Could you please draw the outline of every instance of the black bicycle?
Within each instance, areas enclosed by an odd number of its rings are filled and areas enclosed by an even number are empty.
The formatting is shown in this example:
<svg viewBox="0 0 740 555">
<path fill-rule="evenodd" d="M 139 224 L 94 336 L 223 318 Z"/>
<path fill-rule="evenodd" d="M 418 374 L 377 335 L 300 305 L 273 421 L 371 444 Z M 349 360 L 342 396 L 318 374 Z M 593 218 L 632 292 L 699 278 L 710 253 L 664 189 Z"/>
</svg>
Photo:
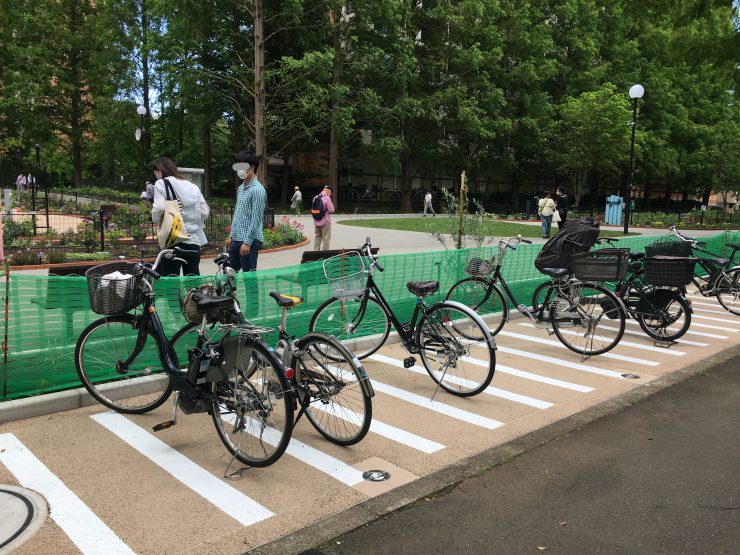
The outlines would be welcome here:
<svg viewBox="0 0 740 555">
<path fill-rule="evenodd" d="M 216 323 L 215 334 L 188 352 L 188 365 L 181 367 L 156 312 L 153 282 L 159 278 L 156 269 L 163 258 L 182 260 L 188 253 L 176 247 L 160 252 L 154 264 L 111 263 L 94 267 L 86 272 L 92 310 L 105 316 L 89 325 L 81 334 L 76 344 L 75 363 L 79 378 L 86 389 L 98 402 L 118 412 L 137 414 L 148 412 L 161 405 L 175 391 L 172 419 L 153 427 L 157 432 L 175 424 L 178 407 L 186 414 L 210 413 L 220 438 L 233 457 L 250 466 L 261 467 L 274 463 L 284 452 L 290 439 L 294 420 L 294 398 L 288 379 L 292 377 L 271 348 L 260 337 L 270 330 L 245 324 L 218 322 L 218 315 L 230 310 L 234 305 L 232 297 L 213 296 L 197 291 L 187 297 L 187 310 L 200 317 L 199 337 L 204 337 L 208 323 Z M 138 314 L 127 313 L 140 307 Z"/>
<path fill-rule="evenodd" d="M 439 281 L 412 281 L 407 283 L 407 289 L 417 298 L 411 321 L 404 324 L 399 321 L 373 278 L 374 268 L 382 272 L 383 268 L 371 251 L 370 237 L 358 251 L 335 256 L 324 261 L 324 270 L 335 294 L 318 308 L 310 320 L 309 330 L 325 332 L 335 336 L 349 347 L 361 359 L 374 354 L 388 339 L 392 325 L 400 337 L 401 345 L 411 355 L 403 360 L 404 367 L 411 368 L 416 361 L 413 355 L 419 354 L 426 370 L 439 387 L 457 396 L 471 396 L 481 392 L 491 383 L 495 370 L 495 343 L 488 328 L 478 315 L 467 306 L 451 301 L 438 302 L 428 306 L 423 299 L 439 290 Z"/>
<path fill-rule="evenodd" d="M 510 308 L 507 299 L 527 318 L 537 327 L 550 329 L 567 348 L 584 356 L 602 354 L 614 348 L 623 337 L 625 326 L 625 310 L 621 301 L 604 285 L 576 278 L 581 277 L 604 280 L 619 272 L 621 263 L 618 256 L 602 255 L 602 260 L 596 261 L 580 258 L 591 253 L 573 254 L 575 270 L 563 268 L 544 268 L 543 273 L 552 279 L 537 286 L 532 297 L 532 307 L 519 303 L 503 276 L 501 269 L 508 250 L 515 250 L 519 243 L 532 243 L 519 235 L 500 240 L 497 258 L 486 260 L 477 257 L 471 258 L 465 270 L 470 276 L 455 283 L 448 292 L 447 299 L 470 306 L 481 316 L 495 336 L 509 319 Z M 565 238 L 564 243 L 571 243 L 574 248 L 582 246 Z M 609 321 L 617 326 L 606 325 Z M 574 271 L 578 276 L 571 277 Z"/>
<path fill-rule="evenodd" d="M 318 332 L 308 333 L 298 338 L 286 332 L 288 311 L 304 302 L 302 298 L 286 295 L 274 291 L 269 294 L 281 308 L 281 318 L 275 350 L 288 376 L 288 382 L 300 407 L 295 423 L 305 414 L 310 422 L 321 435 L 334 443 L 344 446 L 356 444 L 366 436 L 371 425 L 373 388 L 365 370 L 352 353 L 341 342 L 327 334 Z M 220 321 L 245 324 L 236 295 L 235 272 L 228 264 L 228 255 L 222 253 L 213 260 L 219 268 L 215 276 L 185 278 L 179 286 L 178 298 L 184 299 L 195 290 L 209 295 L 226 296 L 232 299 L 231 306 L 217 316 Z M 186 314 L 189 323 L 175 333 L 171 341 L 173 349 L 179 353 L 186 347 L 196 343 L 198 349 L 205 339 L 203 331 L 195 322 L 199 322 L 199 315 Z"/>
</svg>

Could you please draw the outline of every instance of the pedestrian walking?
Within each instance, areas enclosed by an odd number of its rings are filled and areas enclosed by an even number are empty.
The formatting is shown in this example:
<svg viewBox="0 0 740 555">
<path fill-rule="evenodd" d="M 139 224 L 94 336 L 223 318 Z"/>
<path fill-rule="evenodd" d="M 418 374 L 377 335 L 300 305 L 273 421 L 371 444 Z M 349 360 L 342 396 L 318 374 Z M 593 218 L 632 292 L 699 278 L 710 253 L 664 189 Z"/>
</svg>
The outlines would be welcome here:
<svg viewBox="0 0 740 555">
<path fill-rule="evenodd" d="M 231 225 L 230 235 L 226 243 L 231 265 L 237 271 L 249 272 L 257 269 L 258 255 L 264 241 L 263 231 L 264 223 L 264 214 L 266 203 L 266 191 L 263 185 L 258 179 L 256 173 L 259 166 L 259 159 L 252 152 L 242 151 L 236 155 L 237 162 L 232 166 L 241 181 L 237 191 L 237 199 Z"/>
<path fill-rule="evenodd" d="M 432 205 L 432 195 L 430 191 L 426 191 L 424 198 L 423 218 L 427 216 L 427 212 L 431 212 L 433 218 L 436 215 Z"/>
<path fill-rule="evenodd" d="M 15 183 L 19 192 L 23 190 L 27 187 L 27 183 L 28 183 L 26 175 L 24 173 L 20 173 L 17 177 Z"/>
<path fill-rule="evenodd" d="M 538 206 L 538 214 L 541 218 L 542 238 L 549 238 L 551 230 L 551 225 L 554 211 L 556 210 L 556 205 L 554 200 L 552 199 L 549 191 L 544 191 L 542 197 L 539 201 Z"/>
<path fill-rule="evenodd" d="M 560 217 L 560 221 L 558 221 L 558 229 L 562 230 L 563 226 L 565 223 L 567 217 L 569 206 L 569 198 L 564 188 L 561 186 L 557 188 L 556 193 L 555 199 L 557 210 Z"/>
<path fill-rule="evenodd" d="M 200 275 L 199 266 L 202 248 L 208 242 L 202 225 L 209 214 L 210 210 L 198 186 L 189 181 L 179 174 L 177 167 L 174 161 L 166 157 L 161 157 L 153 162 L 153 172 L 156 178 L 153 188 L 153 197 L 151 214 L 153 223 L 159 224 L 163 219 L 167 197 L 167 184 L 171 186 L 177 199 L 180 203 L 183 221 L 186 229 L 190 236 L 189 240 L 177 244 L 177 247 L 193 253 L 183 257 L 184 263 L 174 260 L 162 260 L 158 269 L 159 274 L 165 276 L 179 276 L 182 269 L 183 275 Z"/>
<path fill-rule="evenodd" d="M 322 192 L 315 196 L 312 202 L 311 212 L 314 220 L 315 230 L 315 234 L 314 251 L 329 249 L 331 234 L 331 214 L 335 211 L 331 196 L 333 193 L 333 188 L 328 185 L 323 188 Z"/>
<path fill-rule="evenodd" d="M 154 199 L 154 186 L 148 179 L 145 184 L 145 187 L 140 196 L 140 200 L 143 200 L 148 202 L 153 203 Z"/>
<path fill-rule="evenodd" d="M 302 194 L 300 190 L 299 186 L 294 186 L 294 193 L 291 199 L 291 203 L 290 208 L 295 210 L 296 216 L 300 215 L 302 208 Z"/>
</svg>

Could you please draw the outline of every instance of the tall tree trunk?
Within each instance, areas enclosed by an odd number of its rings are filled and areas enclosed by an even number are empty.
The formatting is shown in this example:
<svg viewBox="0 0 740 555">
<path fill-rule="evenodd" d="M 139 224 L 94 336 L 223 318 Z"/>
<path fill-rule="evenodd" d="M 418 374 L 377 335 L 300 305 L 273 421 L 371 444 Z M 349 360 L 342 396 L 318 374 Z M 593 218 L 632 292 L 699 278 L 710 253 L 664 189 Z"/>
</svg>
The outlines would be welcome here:
<svg viewBox="0 0 740 555">
<path fill-rule="evenodd" d="M 266 180 L 268 161 L 264 115 L 265 95 L 264 70 L 264 25 L 263 0 L 255 0 L 254 5 L 254 73 L 255 145 L 256 154 L 260 160 L 260 165 L 258 169 L 258 179 L 267 186 Z"/>
<path fill-rule="evenodd" d="M 292 195 L 292 168 L 291 163 L 292 159 L 292 155 L 286 152 L 284 155 L 284 160 L 281 190 L 280 203 L 283 207 L 288 206 L 288 200 Z"/>
<path fill-rule="evenodd" d="M 204 162 L 204 169 L 203 182 L 204 196 L 208 199 L 211 195 L 211 163 L 212 159 L 211 138 L 211 125 L 210 121 L 207 121 L 204 126 L 203 133 L 203 138 L 204 150 L 203 154 Z"/>
<path fill-rule="evenodd" d="M 334 204 L 336 209 L 338 204 L 339 194 L 338 188 L 339 184 L 338 176 L 339 154 L 339 146 L 336 126 L 333 115 L 337 107 L 333 100 L 331 107 L 332 119 L 330 134 L 329 182 L 334 188 L 335 192 L 333 196 Z M 335 90 L 340 81 L 341 65 L 341 41 L 339 25 L 334 16 L 333 11 L 330 11 L 330 24 L 332 25 L 334 58 L 332 80 L 333 89 Z"/>
<path fill-rule="evenodd" d="M 413 212 L 411 200 L 411 181 L 413 176 L 412 169 L 412 156 L 408 155 L 402 159 L 401 164 L 402 164 L 401 171 L 401 213 L 409 213 Z"/>
<path fill-rule="evenodd" d="M 519 196 L 521 185 L 518 169 L 513 169 L 511 177 L 511 190 L 513 210 L 517 211 L 519 207 Z"/>
<path fill-rule="evenodd" d="M 69 81 L 72 86 L 70 93 L 70 136 L 73 159 L 73 170 L 75 187 L 80 187 L 82 183 L 82 127 L 83 113 L 82 86 L 80 76 L 80 60 L 78 46 L 73 42 L 69 51 Z M 70 34 L 77 33 L 82 24 L 81 14 L 77 9 L 77 2 L 69 4 L 69 16 Z"/>
</svg>

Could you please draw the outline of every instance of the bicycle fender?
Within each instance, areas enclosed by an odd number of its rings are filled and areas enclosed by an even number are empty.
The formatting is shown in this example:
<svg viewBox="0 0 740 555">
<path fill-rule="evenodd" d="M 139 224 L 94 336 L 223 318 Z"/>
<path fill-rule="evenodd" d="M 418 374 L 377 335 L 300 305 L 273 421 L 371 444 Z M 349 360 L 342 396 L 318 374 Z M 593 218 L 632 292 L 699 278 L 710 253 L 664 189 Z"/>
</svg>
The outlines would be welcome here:
<svg viewBox="0 0 740 555">
<path fill-rule="evenodd" d="M 497 346 L 495 340 L 491 334 L 488 326 L 480 316 L 468 306 L 456 301 L 446 300 L 435 304 L 435 306 L 446 306 L 458 308 L 468 313 L 484 330 L 486 341 L 492 349 L 496 350 Z"/>
</svg>

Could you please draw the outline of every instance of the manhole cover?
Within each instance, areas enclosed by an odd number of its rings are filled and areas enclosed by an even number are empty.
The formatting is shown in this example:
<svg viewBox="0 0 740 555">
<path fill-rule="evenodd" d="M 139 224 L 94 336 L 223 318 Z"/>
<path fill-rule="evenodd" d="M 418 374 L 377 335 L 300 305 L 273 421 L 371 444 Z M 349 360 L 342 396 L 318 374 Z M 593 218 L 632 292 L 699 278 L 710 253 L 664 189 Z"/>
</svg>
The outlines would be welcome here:
<svg viewBox="0 0 740 555">
<path fill-rule="evenodd" d="M 19 547 L 35 533 L 42 525 L 46 519 L 48 511 L 45 499 L 37 493 L 21 487 L 0 484 L 0 513 L 2 517 L 0 521 L 0 553 L 7 553 Z"/>
<path fill-rule="evenodd" d="M 388 472 L 380 470 L 370 470 L 363 473 L 363 479 L 367 481 L 376 482 L 380 482 L 388 480 L 390 478 L 390 474 Z"/>
<path fill-rule="evenodd" d="M 630 379 L 640 379 L 640 376 L 635 374 L 626 373 L 622 373 L 621 375 L 623 378 Z"/>
</svg>

